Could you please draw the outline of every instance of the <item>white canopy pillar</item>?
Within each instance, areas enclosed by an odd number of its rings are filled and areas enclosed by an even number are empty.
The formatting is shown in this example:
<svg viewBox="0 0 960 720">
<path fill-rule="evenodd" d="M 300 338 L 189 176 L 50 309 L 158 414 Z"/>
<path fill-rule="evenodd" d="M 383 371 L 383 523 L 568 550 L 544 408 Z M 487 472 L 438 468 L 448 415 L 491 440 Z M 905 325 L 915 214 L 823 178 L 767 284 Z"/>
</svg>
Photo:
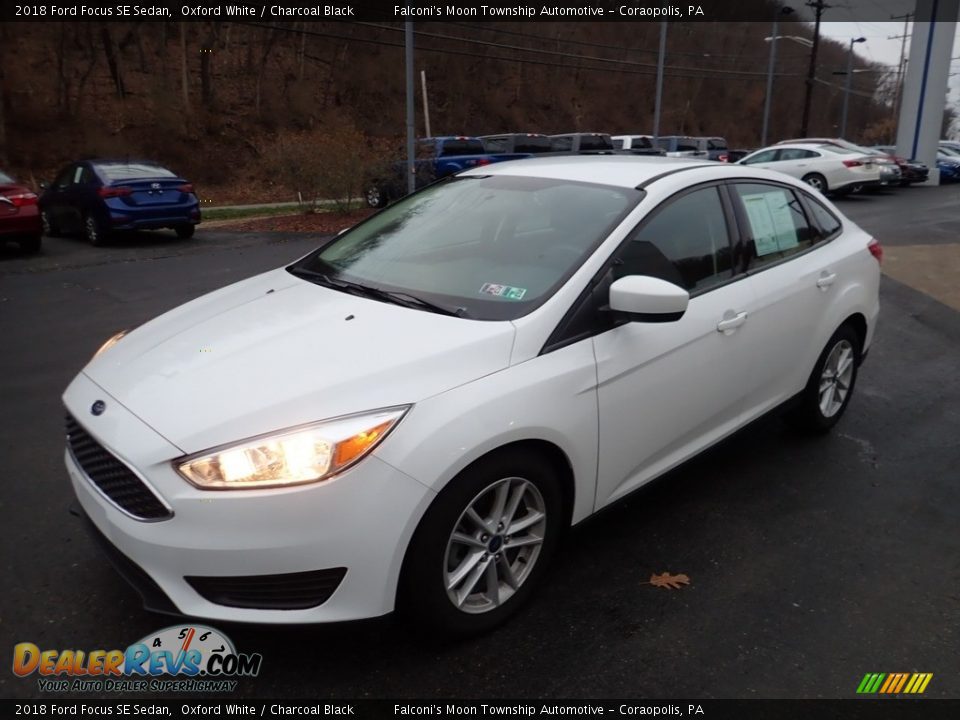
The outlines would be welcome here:
<svg viewBox="0 0 960 720">
<path fill-rule="evenodd" d="M 955 30 L 960 4 L 960 0 L 917 0 L 909 57 L 903 91 L 898 125 L 896 151 L 898 155 L 915 159 L 928 165 L 930 169 L 930 184 L 939 184 L 939 174 L 936 170 L 936 153 L 940 137 Z"/>
</svg>

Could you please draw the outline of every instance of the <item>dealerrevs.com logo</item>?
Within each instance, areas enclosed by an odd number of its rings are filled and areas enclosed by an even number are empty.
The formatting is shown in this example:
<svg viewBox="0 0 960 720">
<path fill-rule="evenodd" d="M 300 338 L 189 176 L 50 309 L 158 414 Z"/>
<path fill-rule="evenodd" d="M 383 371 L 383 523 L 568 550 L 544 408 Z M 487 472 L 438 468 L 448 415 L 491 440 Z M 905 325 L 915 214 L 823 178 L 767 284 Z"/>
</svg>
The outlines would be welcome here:
<svg viewBox="0 0 960 720">
<path fill-rule="evenodd" d="M 169 627 L 148 636 L 122 650 L 41 650 L 35 643 L 21 642 L 13 648 L 13 673 L 23 678 L 37 674 L 39 691 L 54 692 L 229 692 L 236 688 L 238 677 L 256 677 L 260 671 L 262 656 L 258 653 L 249 654 L 237 652 L 231 640 L 218 630 L 203 625 L 182 625 Z"/>
</svg>

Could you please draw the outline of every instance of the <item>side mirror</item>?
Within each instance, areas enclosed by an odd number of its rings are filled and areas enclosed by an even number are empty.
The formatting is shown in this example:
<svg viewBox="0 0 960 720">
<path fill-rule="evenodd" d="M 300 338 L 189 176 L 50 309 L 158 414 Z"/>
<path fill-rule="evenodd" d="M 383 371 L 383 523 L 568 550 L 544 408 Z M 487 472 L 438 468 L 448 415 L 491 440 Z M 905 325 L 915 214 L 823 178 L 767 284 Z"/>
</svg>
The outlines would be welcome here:
<svg viewBox="0 0 960 720">
<path fill-rule="evenodd" d="M 609 288 L 609 307 L 613 311 L 625 314 L 630 321 L 649 322 L 671 322 L 679 320 L 686 311 L 689 300 L 689 293 L 684 289 L 674 284 L 658 278 L 639 275 L 631 275 L 616 280 Z"/>
</svg>

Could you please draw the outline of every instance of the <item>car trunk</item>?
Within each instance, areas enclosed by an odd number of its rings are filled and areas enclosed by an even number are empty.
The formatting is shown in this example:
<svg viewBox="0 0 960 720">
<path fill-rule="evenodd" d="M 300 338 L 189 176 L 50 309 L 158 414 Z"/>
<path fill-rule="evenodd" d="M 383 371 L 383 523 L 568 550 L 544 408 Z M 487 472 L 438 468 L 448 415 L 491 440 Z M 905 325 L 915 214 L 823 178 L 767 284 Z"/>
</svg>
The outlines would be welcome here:
<svg viewBox="0 0 960 720">
<path fill-rule="evenodd" d="M 108 189 L 118 189 L 123 188 L 130 191 L 119 196 L 124 203 L 132 207 L 154 207 L 177 204 L 182 202 L 184 193 L 181 189 L 186 183 L 182 178 L 157 178 L 155 179 L 144 179 L 116 181 L 107 186 Z"/>
</svg>

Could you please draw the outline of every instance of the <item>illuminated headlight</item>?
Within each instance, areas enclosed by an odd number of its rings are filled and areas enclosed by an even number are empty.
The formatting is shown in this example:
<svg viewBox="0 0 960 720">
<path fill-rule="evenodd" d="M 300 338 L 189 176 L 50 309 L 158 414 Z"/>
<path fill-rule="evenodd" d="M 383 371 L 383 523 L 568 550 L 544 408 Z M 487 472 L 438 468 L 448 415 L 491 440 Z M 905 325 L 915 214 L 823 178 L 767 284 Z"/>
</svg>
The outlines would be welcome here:
<svg viewBox="0 0 960 720">
<path fill-rule="evenodd" d="M 129 330 L 123 330 L 117 333 L 107 340 L 95 353 L 93 357 L 95 358 L 110 349 L 126 335 L 131 331 Z"/>
<path fill-rule="evenodd" d="M 410 407 L 402 406 L 344 417 L 254 438 L 175 461 L 175 469 L 191 483 L 203 489 L 254 489 L 294 485 L 315 482 L 329 478 L 362 459 L 392 430 Z"/>
</svg>

